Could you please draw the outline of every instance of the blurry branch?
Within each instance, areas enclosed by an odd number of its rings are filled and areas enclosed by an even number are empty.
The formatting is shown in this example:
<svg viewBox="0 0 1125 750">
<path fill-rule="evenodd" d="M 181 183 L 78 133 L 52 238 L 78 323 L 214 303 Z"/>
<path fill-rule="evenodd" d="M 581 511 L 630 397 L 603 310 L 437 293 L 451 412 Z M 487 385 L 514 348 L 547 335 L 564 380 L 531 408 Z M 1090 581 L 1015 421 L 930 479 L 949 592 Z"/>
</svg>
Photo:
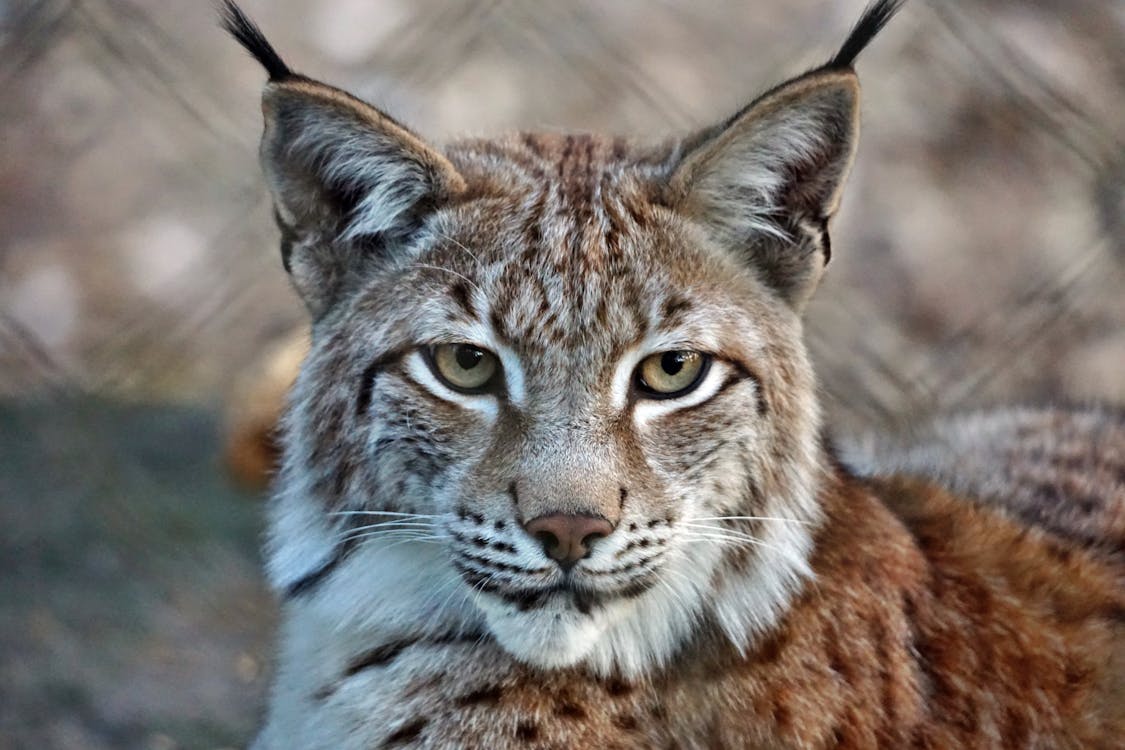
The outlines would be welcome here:
<svg viewBox="0 0 1125 750">
<path fill-rule="evenodd" d="M 13 9 L 11 18 L 0 26 L 0 58 L 4 59 L 0 70 L 0 88 L 7 86 L 11 80 L 25 71 L 57 44 L 58 38 L 67 28 L 73 0 L 33 0 Z"/>
<path fill-rule="evenodd" d="M 229 319 L 239 313 L 259 277 L 263 262 L 262 253 L 246 251 L 249 243 L 244 233 L 249 231 L 253 237 L 264 236 L 246 226 L 247 216 L 253 215 L 265 200 L 264 190 L 250 190 L 242 203 L 236 204 L 224 223 L 207 241 L 206 265 L 198 271 L 208 277 L 206 297 L 198 297 L 198 287 L 186 287 L 172 283 L 157 292 L 163 304 L 155 314 L 137 318 L 115 329 L 112 334 L 97 341 L 89 357 L 90 368 L 99 375 L 90 383 L 95 390 L 123 391 L 154 380 L 161 380 L 165 374 L 183 368 L 194 355 L 192 344 L 208 341 L 201 332 L 219 318 Z M 279 262 L 275 273 L 282 273 Z"/>
<path fill-rule="evenodd" d="M 237 142 L 242 135 L 240 126 L 229 118 L 225 110 L 212 91 L 200 87 L 199 77 L 177 41 L 169 36 L 139 8 L 126 0 L 83 0 L 72 7 L 84 35 L 94 43 L 95 58 L 104 72 L 119 79 L 136 81 L 144 91 L 166 101 L 172 102 L 198 126 L 221 141 Z"/>
<path fill-rule="evenodd" d="M 973 72 L 977 75 L 983 71 L 993 78 L 1041 130 L 1065 148 L 1093 172 L 1098 173 L 1118 158 L 1125 149 L 1125 143 L 1102 124 L 1094 119 L 1056 86 L 1033 58 L 1012 46 L 994 31 L 996 22 L 982 17 L 980 11 L 969 11 L 957 4 L 941 0 L 929 0 L 927 6 L 950 31 L 950 36 L 964 47 L 973 61 Z"/>
<path fill-rule="evenodd" d="M 987 387 L 1005 373 L 1031 361 L 1051 361 L 1050 345 L 1060 339 L 1051 333 L 1076 335 L 1081 320 L 1079 313 L 1089 303 L 1088 286 L 1093 279 L 1106 273 L 1105 266 L 1107 243 L 1101 239 L 1075 257 L 1060 276 L 1039 280 L 1034 286 L 1013 299 L 1002 301 L 990 313 L 950 336 L 936 349 L 941 352 L 974 338 L 987 344 L 973 348 L 978 357 L 963 360 L 949 356 L 943 362 L 957 362 L 956 368 L 936 363 L 933 379 L 937 386 L 932 390 L 941 396 L 928 406 L 931 412 L 944 412 L 974 402 Z"/>
<path fill-rule="evenodd" d="M 58 396 L 72 395 L 80 390 L 78 377 L 54 357 L 33 332 L 8 313 L 0 308 L 0 366 L 0 393 L 8 389 L 15 393 L 28 392 Z"/>
</svg>

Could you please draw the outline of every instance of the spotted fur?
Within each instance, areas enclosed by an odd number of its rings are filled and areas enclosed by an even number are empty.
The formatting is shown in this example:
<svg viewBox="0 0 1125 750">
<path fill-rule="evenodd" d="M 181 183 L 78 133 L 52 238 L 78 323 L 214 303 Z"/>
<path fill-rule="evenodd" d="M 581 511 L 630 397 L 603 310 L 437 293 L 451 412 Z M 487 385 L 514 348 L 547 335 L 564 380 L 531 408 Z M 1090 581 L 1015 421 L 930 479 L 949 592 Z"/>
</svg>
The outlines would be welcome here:
<svg viewBox="0 0 1125 750">
<path fill-rule="evenodd" d="M 256 748 L 652 747 L 1110 747 L 1122 733 L 1122 566 L 1094 525 L 1081 527 L 1095 539 L 1083 545 L 1065 521 L 1021 513 L 1022 480 L 991 482 L 987 463 L 962 485 L 903 463 L 903 475 L 853 475 L 826 447 L 799 315 L 829 259 L 828 226 L 854 153 L 858 110 L 853 59 L 898 7 L 884 0 L 873 5 L 831 63 L 777 87 L 712 129 L 656 145 L 594 135 L 525 133 L 434 148 L 380 110 L 292 71 L 245 16 L 228 4 L 227 26 L 268 69 L 262 160 L 275 201 L 286 266 L 312 317 L 312 341 L 282 424 L 283 461 L 270 511 L 267 574 L 284 601 L 279 656 L 269 712 Z M 712 361 L 698 387 L 673 399 L 651 399 L 638 389 L 636 369 L 648 355 L 673 350 L 704 352 Z M 598 516 L 612 527 L 568 572 L 523 526 L 553 514 Z M 467 394 L 443 384 L 426 352 L 447 343 L 470 343 L 495 354 L 502 377 L 487 393 Z M 1100 478 L 1085 494 L 1100 517 L 1119 518 L 1125 507 L 1118 485 L 1102 484 L 1125 439 L 1107 426 L 1108 449 L 1073 469 Z M 1055 446 L 1049 418 L 1026 428 L 1044 446 Z M 1089 450 L 1090 432 L 1077 431 L 1074 450 Z"/>
</svg>

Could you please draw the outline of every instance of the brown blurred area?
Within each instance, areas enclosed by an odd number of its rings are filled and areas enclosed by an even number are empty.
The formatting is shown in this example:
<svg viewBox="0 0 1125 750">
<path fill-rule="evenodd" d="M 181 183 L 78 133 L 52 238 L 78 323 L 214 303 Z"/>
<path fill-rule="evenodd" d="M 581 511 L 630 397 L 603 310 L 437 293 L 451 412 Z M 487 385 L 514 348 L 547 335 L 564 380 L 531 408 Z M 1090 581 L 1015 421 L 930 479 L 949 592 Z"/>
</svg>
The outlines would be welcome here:
<svg viewBox="0 0 1125 750">
<path fill-rule="evenodd" d="M 253 480 L 271 460 L 253 439 L 268 433 L 284 379 L 274 365 L 304 318 L 280 266 L 275 232 L 255 158 L 262 72 L 218 31 L 210 4 L 151 0 L 0 0 L 0 563 L 0 748 L 219 748 L 245 745 L 258 718 L 268 677 L 273 607 L 259 576 L 260 503 L 232 482 L 229 467 Z M 865 125 L 858 160 L 835 227 L 833 262 L 808 316 L 808 331 L 831 423 L 841 431 L 902 424 L 937 411 L 1008 401 L 1125 401 L 1125 4 L 1109 0 L 913 0 L 860 60 Z M 293 67 L 370 99 L 436 140 L 522 128 L 598 130 L 654 136 L 687 131 L 730 113 L 763 88 L 827 58 L 860 12 L 864 0 L 758 0 L 699 2 L 535 2 L 531 0 L 245 0 L 244 5 Z"/>
</svg>

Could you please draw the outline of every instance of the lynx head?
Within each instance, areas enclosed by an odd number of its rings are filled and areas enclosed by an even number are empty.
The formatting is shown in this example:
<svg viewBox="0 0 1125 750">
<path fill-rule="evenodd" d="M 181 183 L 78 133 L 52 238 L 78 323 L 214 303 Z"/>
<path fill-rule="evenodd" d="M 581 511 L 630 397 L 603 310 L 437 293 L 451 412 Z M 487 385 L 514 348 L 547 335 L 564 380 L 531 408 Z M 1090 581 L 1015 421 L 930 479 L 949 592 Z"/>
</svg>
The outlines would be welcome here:
<svg viewBox="0 0 1125 750">
<path fill-rule="evenodd" d="M 294 605 L 320 609 L 337 627 L 481 629 L 520 660 L 547 668 L 576 664 L 634 674 L 658 667 L 704 625 L 741 647 L 776 619 L 806 577 L 821 468 L 814 380 L 802 341 L 800 315 L 830 256 L 827 229 L 856 147 L 858 86 L 851 62 L 900 4 L 884 0 L 871 7 L 832 62 L 775 88 L 715 127 L 653 147 L 598 136 L 521 134 L 436 148 L 382 112 L 336 89 L 293 73 L 234 4 L 226 4 L 227 28 L 267 67 L 261 159 L 274 198 L 285 266 L 313 318 L 313 344 L 291 398 L 272 516 L 268 566 L 273 583 Z"/>
</svg>

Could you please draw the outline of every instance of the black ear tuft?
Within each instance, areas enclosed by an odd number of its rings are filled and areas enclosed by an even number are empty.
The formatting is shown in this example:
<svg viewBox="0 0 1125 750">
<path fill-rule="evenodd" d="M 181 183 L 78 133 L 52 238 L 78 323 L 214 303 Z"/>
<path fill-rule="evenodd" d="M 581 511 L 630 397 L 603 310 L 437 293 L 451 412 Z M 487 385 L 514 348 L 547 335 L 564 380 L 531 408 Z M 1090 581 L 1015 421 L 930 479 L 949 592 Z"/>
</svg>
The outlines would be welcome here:
<svg viewBox="0 0 1125 750">
<path fill-rule="evenodd" d="M 233 0 L 222 0 L 220 10 L 221 25 L 265 68 L 271 81 L 278 82 L 297 77 L 284 62 L 264 36 L 259 28 L 242 10 Z"/>
<path fill-rule="evenodd" d="M 856 58 L 859 54 L 898 11 L 906 0 L 878 0 L 869 6 L 854 27 L 839 51 L 825 67 L 829 69 L 846 69 L 852 67 Z"/>
</svg>

